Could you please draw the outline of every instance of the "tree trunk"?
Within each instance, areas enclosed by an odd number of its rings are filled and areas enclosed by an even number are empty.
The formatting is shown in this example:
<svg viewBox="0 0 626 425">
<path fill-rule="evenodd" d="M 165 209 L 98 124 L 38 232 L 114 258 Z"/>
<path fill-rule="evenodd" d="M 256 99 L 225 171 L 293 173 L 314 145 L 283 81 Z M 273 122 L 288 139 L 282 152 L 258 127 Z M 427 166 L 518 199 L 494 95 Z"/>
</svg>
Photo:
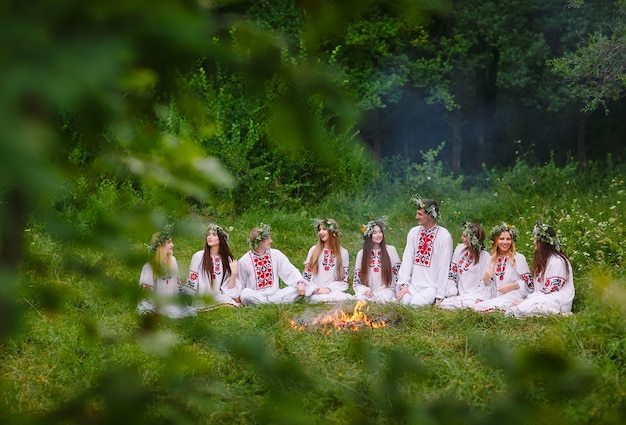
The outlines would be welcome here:
<svg viewBox="0 0 626 425">
<path fill-rule="evenodd" d="M 378 109 L 374 109 L 372 113 L 373 113 L 373 119 L 374 123 L 373 124 L 372 149 L 375 160 L 377 164 L 380 164 L 382 152 L 381 134 L 380 123 L 380 114 Z"/>
<path fill-rule="evenodd" d="M 1 231 L 0 236 L 0 270 L 9 270 L 13 271 L 17 270 L 25 252 L 24 231 L 28 215 L 31 211 L 25 196 L 22 191 L 12 186 L 4 195 L 3 199 L 10 208 L 7 208 L 8 214 L 4 217 L 0 227 Z"/>
<path fill-rule="evenodd" d="M 461 163 L 463 143 L 462 128 L 463 117 L 459 110 L 452 111 L 452 121 L 451 125 L 452 135 L 452 168 L 454 173 L 458 174 L 461 170 Z M 455 102 L 459 105 L 463 104 L 462 80 L 460 71 L 455 71 Z"/>
<path fill-rule="evenodd" d="M 581 110 L 579 110 L 578 115 L 578 120 L 577 143 L 577 156 L 579 165 L 585 166 L 587 164 L 586 149 L 585 133 L 586 119 L 585 113 Z"/>
<path fill-rule="evenodd" d="M 485 150 L 485 143 L 486 138 L 485 133 L 486 109 L 486 71 L 484 68 L 476 68 L 476 99 L 475 128 L 475 132 L 477 147 L 478 149 L 474 152 L 481 155 Z"/>
<path fill-rule="evenodd" d="M 459 174 L 461 170 L 462 145 L 461 126 L 461 119 L 459 113 L 453 113 L 452 132 L 452 169 L 455 174 Z"/>
<path fill-rule="evenodd" d="M 480 158 L 480 162 L 486 162 L 486 157 L 487 149 L 493 146 L 493 138 L 495 118 L 496 111 L 495 110 L 497 94 L 497 68 L 499 57 L 499 52 L 495 49 L 491 62 L 485 67 L 479 67 L 476 71 L 476 94 L 477 98 L 476 129 L 477 147 L 476 156 Z"/>
</svg>

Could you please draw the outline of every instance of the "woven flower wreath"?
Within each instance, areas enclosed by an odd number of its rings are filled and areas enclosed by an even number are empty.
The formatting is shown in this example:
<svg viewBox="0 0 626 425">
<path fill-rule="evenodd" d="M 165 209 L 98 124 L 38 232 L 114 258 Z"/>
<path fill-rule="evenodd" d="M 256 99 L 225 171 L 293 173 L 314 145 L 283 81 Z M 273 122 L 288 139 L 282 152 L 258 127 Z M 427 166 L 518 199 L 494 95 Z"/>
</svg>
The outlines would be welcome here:
<svg viewBox="0 0 626 425">
<path fill-rule="evenodd" d="M 385 233 L 385 228 L 387 225 L 387 216 L 383 216 L 378 219 L 370 221 L 366 224 L 361 227 L 362 232 L 364 237 L 371 237 L 373 233 L 375 226 L 379 226 L 383 234 Z"/>
<path fill-rule="evenodd" d="M 465 221 L 462 225 L 462 230 L 463 234 L 465 234 L 469 242 L 471 247 L 480 252 L 483 247 L 482 243 L 475 234 L 470 227 L 471 223 Z"/>
<path fill-rule="evenodd" d="M 267 224 L 262 223 L 257 227 L 261 230 L 260 231 L 256 238 L 248 240 L 248 244 L 251 249 L 255 249 L 260 246 L 261 242 L 269 237 L 271 232 L 271 226 Z"/>
<path fill-rule="evenodd" d="M 509 232 L 513 241 L 516 242 L 519 235 L 519 233 L 515 226 L 512 225 L 505 222 L 503 222 L 499 225 L 493 227 L 490 233 L 490 239 L 494 241 L 497 236 L 501 233 L 505 231 Z"/>
<path fill-rule="evenodd" d="M 556 250 L 559 251 L 561 250 L 561 245 L 558 236 L 551 236 L 547 231 L 549 226 L 538 221 L 537 221 L 534 227 L 533 232 L 533 239 L 542 242 L 547 243 L 555 247 Z"/>
<path fill-rule="evenodd" d="M 206 229 L 207 236 L 212 231 L 214 231 L 227 242 L 228 242 L 229 238 L 229 234 L 220 226 L 214 223 L 209 223 L 207 226 L 207 231 Z"/>
<path fill-rule="evenodd" d="M 313 221 L 314 228 L 317 232 L 319 230 L 320 226 L 324 226 L 331 234 L 334 237 L 340 236 L 341 232 L 337 224 L 330 221 L 326 218 L 324 219 L 314 218 Z"/>
<path fill-rule="evenodd" d="M 410 199 L 413 203 L 417 205 L 418 209 L 423 209 L 434 221 L 441 217 L 438 212 L 435 204 L 426 205 L 423 199 L 417 194 L 415 194 Z"/>
<path fill-rule="evenodd" d="M 146 244 L 150 254 L 154 254 L 159 246 L 163 245 L 172 238 L 173 228 L 173 224 L 169 224 L 164 227 L 164 229 L 158 233 L 157 239 L 154 243 L 150 244 Z"/>
</svg>

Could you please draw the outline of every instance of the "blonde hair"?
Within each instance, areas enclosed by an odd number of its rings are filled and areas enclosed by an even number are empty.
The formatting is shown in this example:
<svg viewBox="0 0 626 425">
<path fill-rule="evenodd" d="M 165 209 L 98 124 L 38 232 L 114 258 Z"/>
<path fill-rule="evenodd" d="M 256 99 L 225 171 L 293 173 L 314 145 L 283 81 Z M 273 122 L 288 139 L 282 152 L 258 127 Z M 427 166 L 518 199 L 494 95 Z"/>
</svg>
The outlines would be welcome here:
<svg viewBox="0 0 626 425">
<path fill-rule="evenodd" d="M 515 241 L 512 234 L 508 230 L 504 230 L 494 235 L 493 240 L 491 263 L 494 265 L 497 263 L 498 252 L 499 250 L 498 246 L 497 241 L 501 233 L 508 232 L 511 236 L 511 246 L 508 252 L 507 256 L 512 266 L 516 265 L 515 255 L 516 255 Z"/>
<path fill-rule="evenodd" d="M 169 276 L 178 272 L 177 268 L 172 259 L 172 255 L 166 251 L 166 242 L 172 239 L 168 239 L 163 243 L 156 246 L 156 249 L 150 261 L 155 278 Z M 156 244 L 160 237 L 160 233 L 156 233 L 152 235 L 151 244 Z"/>
<path fill-rule="evenodd" d="M 324 223 L 334 224 L 335 229 L 338 229 L 338 224 L 334 219 L 326 218 L 317 225 L 318 239 L 316 244 L 312 252 L 309 266 L 310 266 L 312 274 L 318 274 L 318 260 L 324 249 L 324 243 L 319 236 L 319 232 L 321 225 L 326 227 Z M 338 234 L 339 233 L 328 230 L 330 236 L 328 242 L 331 251 L 336 257 L 336 262 L 335 277 L 337 280 L 341 280 L 345 277 L 342 265 L 341 246 Z"/>
</svg>

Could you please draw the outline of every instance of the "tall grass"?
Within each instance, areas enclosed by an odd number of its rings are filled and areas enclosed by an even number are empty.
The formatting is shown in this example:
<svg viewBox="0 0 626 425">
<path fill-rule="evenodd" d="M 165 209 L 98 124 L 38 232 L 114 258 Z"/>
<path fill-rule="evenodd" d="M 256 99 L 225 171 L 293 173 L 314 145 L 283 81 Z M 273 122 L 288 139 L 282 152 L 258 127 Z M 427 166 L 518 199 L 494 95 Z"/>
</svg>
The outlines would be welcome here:
<svg viewBox="0 0 626 425">
<path fill-rule="evenodd" d="M 593 423 L 622 424 L 626 415 L 626 343 L 624 254 L 625 200 L 623 170 L 614 165 L 583 170 L 572 164 L 560 169 L 551 163 L 537 168 L 521 162 L 508 171 L 483 170 L 484 183 L 468 189 L 460 178 L 449 174 L 430 156 L 421 164 L 408 164 L 386 172 L 380 182 L 357 193 L 330 193 L 322 203 L 291 210 L 252 208 L 242 215 L 208 216 L 194 210 L 193 217 L 231 227 L 231 245 L 237 257 L 247 252 L 246 237 L 250 229 L 262 222 L 272 224 L 274 247 L 284 252 L 299 269 L 316 238 L 311 218 L 328 216 L 337 219 L 342 229 L 342 243 L 350 252 L 351 269 L 361 242 L 360 225 L 383 214 L 389 217 L 388 243 L 403 251 L 407 231 L 417 223 L 409 199 L 413 193 L 440 199 L 444 224 L 459 243 L 462 220 L 478 221 L 487 230 L 505 219 L 522 230 L 517 250 L 532 259 L 530 231 L 537 218 L 554 225 L 573 264 L 577 291 L 573 317 L 514 319 L 498 314 L 442 311 L 432 307 L 417 309 L 400 306 L 370 306 L 369 314 L 385 314 L 398 319 L 396 326 L 352 332 L 299 331 L 289 326 L 292 318 L 326 312 L 331 306 L 298 304 L 238 308 L 221 308 L 179 321 L 135 315 L 140 260 L 132 267 L 118 257 L 105 255 L 101 249 L 59 245 L 53 236 L 34 224 L 28 233 L 29 258 L 24 265 L 20 306 L 24 312 L 20 333 L 2 343 L 0 414 L 4 423 L 164 423 L 310 423 L 376 424 L 415 423 Z M 192 254 L 203 247 L 203 236 L 182 223 L 173 248 L 184 277 Z M 101 214 L 117 202 L 114 186 L 103 184 L 93 214 Z M 130 234 L 128 253 L 135 253 L 144 241 Z M 73 217 L 82 217 L 88 235 L 90 218 L 88 209 Z"/>
</svg>

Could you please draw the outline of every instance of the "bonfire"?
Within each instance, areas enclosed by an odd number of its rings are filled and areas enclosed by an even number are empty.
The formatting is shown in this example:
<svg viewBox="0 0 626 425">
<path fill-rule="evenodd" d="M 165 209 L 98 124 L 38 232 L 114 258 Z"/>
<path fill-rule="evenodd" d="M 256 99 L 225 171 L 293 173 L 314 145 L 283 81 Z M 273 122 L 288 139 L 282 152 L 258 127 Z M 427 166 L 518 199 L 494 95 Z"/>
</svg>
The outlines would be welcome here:
<svg viewBox="0 0 626 425">
<path fill-rule="evenodd" d="M 364 307 L 369 307 L 365 301 L 358 301 L 351 314 L 344 312 L 340 306 L 328 312 L 325 312 L 319 315 L 312 320 L 308 320 L 302 317 L 291 321 L 291 326 L 295 329 L 299 330 L 312 329 L 317 329 L 327 333 L 331 332 L 333 329 L 339 331 L 345 330 L 356 331 L 365 328 L 382 328 L 388 326 L 388 321 L 381 317 L 377 318 L 370 318 L 364 311 Z"/>
</svg>

